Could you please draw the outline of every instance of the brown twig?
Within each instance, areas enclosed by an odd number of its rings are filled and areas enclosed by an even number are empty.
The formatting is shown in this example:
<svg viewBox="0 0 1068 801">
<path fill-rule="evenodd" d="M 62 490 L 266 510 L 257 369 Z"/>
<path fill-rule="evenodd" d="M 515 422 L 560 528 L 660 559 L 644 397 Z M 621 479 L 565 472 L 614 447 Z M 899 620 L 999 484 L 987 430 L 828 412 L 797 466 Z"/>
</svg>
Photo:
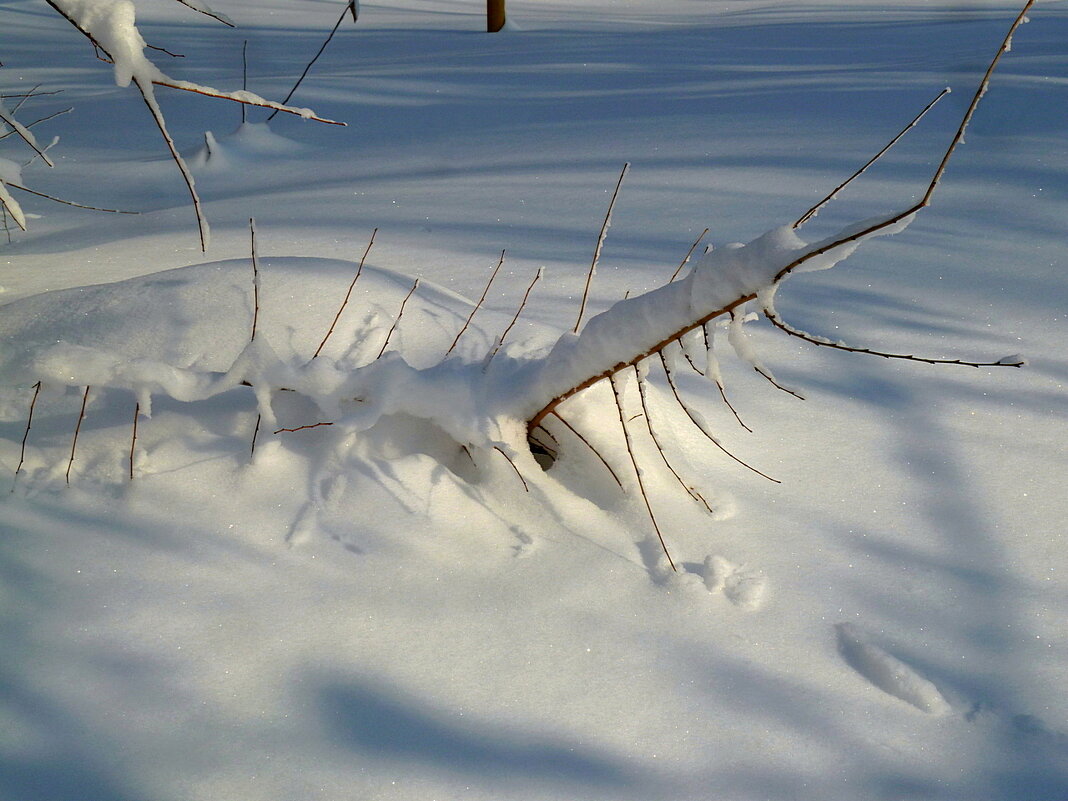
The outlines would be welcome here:
<svg viewBox="0 0 1068 801">
<path fill-rule="evenodd" d="M 518 320 L 525 307 L 533 288 L 542 276 L 544 268 L 539 268 L 536 275 L 527 288 L 520 304 L 513 318 L 498 340 L 495 346 L 491 351 L 486 358 L 482 368 L 484 371 L 503 345 L 507 336 Z"/>
<path fill-rule="evenodd" d="M 682 261 L 669 280 L 669 283 L 675 281 L 678 276 L 689 261 L 693 253 L 706 234 L 707 235 L 710 229 L 706 227 L 704 230 L 693 244 Z"/>
<path fill-rule="evenodd" d="M 257 251 L 256 248 L 256 231 L 254 218 L 249 218 L 251 246 L 250 244 L 251 255 L 251 261 L 253 276 L 254 311 L 251 330 L 250 342 L 255 341 L 258 326 L 260 281 L 259 277 Z"/>
<path fill-rule="evenodd" d="M 590 451 L 598 458 L 608 471 L 617 484 L 623 489 L 623 485 L 621 480 L 609 463 L 589 441 L 586 437 L 564 418 L 560 414 L 558 410 L 553 410 L 552 415 L 556 418 L 581 441 L 585 444 Z"/>
<path fill-rule="evenodd" d="M 349 0 L 335 24 L 318 51 L 308 64 L 292 88 L 281 103 L 284 105 L 288 102 L 309 72 L 313 65 L 323 53 L 344 20 L 346 13 L 351 13 L 354 22 L 356 22 L 357 17 L 355 5 L 355 0 Z M 274 118 L 278 111 L 277 109 L 266 118 L 268 122 Z"/>
<path fill-rule="evenodd" d="M 34 386 L 34 393 L 31 402 L 25 431 L 22 440 L 19 461 L 15 471 L 15 476 L 19 475 L 25 460 L 25 454 L 27 442 L 32 423 L 32 419 L 36 403 L 43 383 L 39 380 Z"/>
<path fill-rule="evenodd" d="M 642 377 L 640 367 L 635 365 L 634 370 L 638 385 L 640 399 L 643 412 L 649 434 L 665 465 L 678 482 L 692 499 L 702 504 L 710 514 L 714 514 L 711 507 L 699 492 L 684 481 L 680 475 L 671 464 L 653 426 L 647 400 L 645 379 Z"/>
<path fill-rule="evenodd" d="M 370 251 L 374 243 L 378 230 L 377 226 L 373 231 L 369 242 L 362 256 L 357 270 L 349 286 L 343 301 L 336 314 L 327 332 L 312 357 L 312 359 L 317 358 L 329 338 L 332 334 L 336 325 L 348 303 L 354 287 L 361 274 L 366 258 Z"/>
<path fill-rule="evenodd" d="M 27 128 L 16 120 L 11 112 L 10 113 L 0 105 L 0 120 L 9 126 L 49 167 L 54 167 L 54 163 L 47 155 L 47 153 L 38 146 L 33 135 L 29 132 Z"/>
<path fill-rule="evenodd" d="M 175 53 L 163 47 L 149 44 L 146 43 L 145 47 L 152 50 L 164 53 L 166 55 L 173 58 L 185 58 L 184 54 Z"/>
<path fill-rule="evenodd" d="M 509 463 L 524 486 L 525 491 L 529 493 L 529 487 L 525 479 L 514 462 L 503 449 L 498 446 L 494 446 L 494 450 L 501 454 Z"/>
<path fill-rule="evenodd" d="M 663 352 L 659 352 L 659 356 L 670 387 L 676 400 L 692 422 L 702 434 L 727 456 L 749 470 L 774 483 L 782 482 L 764 473 L 741 459 L 732 453 L 709 431 L 706 423 L 683 400 L 675 382 L 673 373 Z"/>
<path fill-rule="evenodd" d="M 398 326 L 404 311 L 406 305 L 409 299 L 419 286 L 420 280 L 417 278 L 402 302 L 397 316 L 388 332 L 380 350 L 375 360 L 379 359 L 384 354 L 394 332 Z"/>
<path fill-rule="evenodd" d="M 20 190 L 36 196 L 51 200 L 58 203 L 78 208 L 102 212 L 132 215 L 137 215 L 141 213 L 137 211 L 119 210 L 92 206 L 71 201 L 28 188 L 22 185 L 9 182 L 5 182 L 7 186 Z"/>
<path fill-rule="evenodd" d="M 764 314 L 772 324 L 789 335 L 800 339 L 816 346 L 827 347 L 852 353 L 858 353 L 871 355 L 889 359 L 895 359 L 912 361 L 935 365 L 957 365 L 973 367 L 992 367 L 1003 366 L 1020 368 L 1026 363 L 1022 360 L 1016 361 L 1001 360 L 992 362 L 980 362 L 957 359 L 944 359 L 920 357 L 913 355 L 884 352 L 866 348 L 849 346 L 812 335 L 791 326 L 778 317 L 776 313 L 768 308 L 763 308 Z"/>
<path fill-rule="evenodd" d="M 28 129 L 62 115 L 69 113 L 73 111 L 73 106 L 53 113 L 44 117 L 38 119 L 30 123 L 25 124 L 24 127 Z M 15 131 L 12 130 L 0 135 L 0 140 L 2 140 L 9 137 L 15 135 Z"/>
<path fill-rule="evenodd" d="M 284 432 L 296 432 L 308 429 L 324 426 L 331 426 L 335 423 L 326 421 L 328 422 L 320 422 L 313 424 L 304 425 L 293 428 L 279 428 L 272 433 L 277 434 Z"/>
<path fill-rule="evenodd" d="M 247 91 L 247 50 L 248 40 L 243 40 L 242 53 L 242 91 Z M 243 126 L 247 121 L 247 105 L 241 104 L 241 122 Z"/>
<path fill-rule="evenodd" d="M 136 444 L 139 412 L 139 402 L 135 402 L 135 410 L 133 418 L 132 435 L 129 457 L 129 479 L 131 482 L 134 478 L 135 448 Z"/>
<path fill-rule="evenodd" d="M 573 331 L 578 334 L 584 314 L 592 281 L 603 247 L 607 232 L 611 224 L 611 215 L 623 181 L 630 167 L 630 163 L 625 163 L 612 195 L 608 209 L 600 231 L 591 264 L 587 276 L 578 315 Z"/>
<path fill-rule="evenodd" d="M 191 3 L 186 0 L 176 0 L 181 4 L 199 13 L 209 17 L 231 28 L 235 27 L 234 23 L 227 17 L 201 5 Z"/>
<path fill-rule="evenodd" d="M 662 547 L 663 551 L 669 562 L 673 571 L 677 573 L 677 568 L 668 550 L 667 546 L 652 509 L 642 478 L 642 472 L 638 465 L 633 449 L 630 434 L 626 424 L 620 391 L 617 385 L 614 374 L 609 379 L 613 393 L 621 427 L 622 427 L 628 453 L 637 479 L 638 487 L 654 529 Z"/>
<path fill-rule="evenodd" d="M 485 299 L 492 283 L 504 262 L 506 251 L 502 249 L 500 258 L 496 266 L 493 270 L 487 283 L 480 297 L 460 330 L 450 345 L 443 358 L 447 357 L 452 351 L 465 331 L 466 331 L 478 310 Z"/>
<path fill-rule="evenodd" d="M 848 178 L 837 186 L 826 196 L 806 212 L 792 224 L 792 228 L 796 229 L 818 214 L 821 209 L 838 195 L 844 188 L 861 175 L 889 150 L 909 131 L 951 90 L 947 87 L 925 106 L 922 111 L 885 146 L 861 167 Z"/>
<path fill-rule="evenodd" d="M 262 414 L 258 414 L 257 416 L 250 448 L 250 460 L 254 455 L 255 449 L 262 418 Z"/>
<path fill-rule="evenodd" d="M 988 86 L 993 71 L 1009 45 L 1013 34 L 1023 21 L 1035 0 L 1028 0 L 1020 14 L 1016 17 L 983 78 L 939 166 L 933 176 L 922 199 L 910 207 L 848 235 L 840 237 L 807 251 L 780 269 L 769 283 L 776 284 L 810 261 L 837 248 L 851 244 L 886 229 L 891 228 L 929 205 L 948 163 L 950 157 L 963 137 L 966 127 Z M 528 427 L 536 425 L 557 406 L 568 398 L 613 375 L 659 352 L 673 341 L 721 316 L 728 314 L 756 298 L 755 292 L 740 296 L 671 333 L 641 353 L 587 378 L 552 398 L 528 420 Z"/>
<path fill-rule="evenodd" d="M 739 425 L 747 431 L 753 434 L 753 431 L 742 419 L 728 398 L 725 391 L 725 387 L 717 369 L 712 377 L 719 391 L 720 396 L 724 403 L 732 413 Z M 707 324 L 702 329 L 706 346 L 706 350 L 709 354 L 710 359 L 715 360 L 716 358 L 712 350 L 714 342 L 714 332 L 711 333 Z"/>
<path fill-rule="evenodd" d="M 90 386 L 86 386 L 72 442 L 70 457 L 66 472 L 66 483 L 69 487 L 70 481 L 70 474 L 75 456 L 76 447 L 82 422 L 85 416 L 86 405 L 90 390 Z"/>
</svg>

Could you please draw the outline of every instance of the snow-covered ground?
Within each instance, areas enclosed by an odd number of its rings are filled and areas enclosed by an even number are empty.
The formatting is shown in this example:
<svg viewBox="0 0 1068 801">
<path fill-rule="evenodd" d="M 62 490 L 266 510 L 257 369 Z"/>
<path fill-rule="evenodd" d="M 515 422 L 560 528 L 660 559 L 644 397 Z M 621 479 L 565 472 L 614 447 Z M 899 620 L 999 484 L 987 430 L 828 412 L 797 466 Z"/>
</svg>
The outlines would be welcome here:
<svg viewBox="0 0 1068 801">
<path fill-rule="evenodd" d="M 860 346 L 948 358 L 1028 357 L 1024 369 L 918 365 L 812 347 L 757 320 L 746 327 L 761 358 L 805 403 L 772 388 L 717 335 L 726 390 L 752 433 L 741 428 L 707 379 L 685 374 L 681 390 L 730 450 L 783 483 L 773 484 L 725 457 L 682 416 L 661 373 L 652 375 L 651 414 L 675 463 L 714 509 L 711 516 L 656 463 L 632 375 L 623 387 L 644 481 L 679 574 L 665 570 L 604 381 L 565 408 L 621 475 L 627 494 L 574 437 L 548 473 L 515 452 L 522 477 L 493 449 L 457 452 L 455 436 L 482 407 L 464 395 L 466 368 L 493 347 L 539 268 L 545 271 L 493 368 L 505 372 L 573 327 L 591 255 L 621 167 L 630 162 L 592 289 L 590 315 L 666 282 L 704 227 L 718 250 L 792 221 L 875 152 L 945 85 L 955 88 L 897 147 L 800 231 L 810 241 L 917 201 L 1019 4 L 1002 2 L 742 0 L 509 0 L 510 30 L 485 35 L 481 0 L 364 1 L 359 22 L 343 25 L 292 101 L 348 125 L 345 129 L 285 117 L 240 129 L 240 110 L 222 100 L 155 90 L 212 221 L 212 246 L 202 254 L 187 192 L 141 100 L 43 0 L 12 0 L 0 6 L 0 92 L 64 89 L 20 108 L 23 123 L 72 106 L 74 111 L 33 129 L 57 166 L 22 169 L 25 185 L 83 203 L 143 213 L 105 216 L 20 194 L 29 229 L 0 240 L 0 506 L 0 801 L 278 801 L 282 799 L 686 799 L 1043 801 L 1068 798 L 1068 548 L 1065 543 L 1068 154 L 1068 3 L 1040 1 L 1018 32 L 933 202 L 902 234 L 871 241 L 835 270 L 794 276 L 776 295 L 776 310 L 801 329 Z M 249 90 L 281 100 L 345 6 L 323 0 L 215 0 L 234 30 L 175 3 L 141 3 L 138 19 L 146 40 L 186 56 L 151 55 L 172 77 L 237 90 L 246 39 Z M 439 400 L 436 423 L 386 409 L 370 425 L 327 388 L 340 372 L 375 359 L 416 276 L 421 280 L 380 364 L 431 367 L 443 356 L 505 248 L 507 258 L 483 305 L 425 397 L 395 398 L 405 410 Z M 328 329 L 375 228 L 375 246 L 310 384 L 340 404 L 329 421 L 307 394 L 277 392 L 250 459 L 258 400 L 248 386 L 207 393 L 193 378 L 228 370 L 240 353 L 251 378 L 306 362 Z M 248 218 L 256 217 L 261 312 L 256 349 L 247 349 L 253 310 Z M 191 401 L 119 387 L 121 371 L 191 391 Z M 111 381 L 90 391 L 73 463 L 68 460 L 87 375 Z M 0 142 L 0 158 L 25 161 L 32 153 L 12 137 Z M 130 481 L 131 429 L 137 400 L 152 405 L 140 418 Z M 35 381 L 43 382 L 16 480 Z"/>
</svg>

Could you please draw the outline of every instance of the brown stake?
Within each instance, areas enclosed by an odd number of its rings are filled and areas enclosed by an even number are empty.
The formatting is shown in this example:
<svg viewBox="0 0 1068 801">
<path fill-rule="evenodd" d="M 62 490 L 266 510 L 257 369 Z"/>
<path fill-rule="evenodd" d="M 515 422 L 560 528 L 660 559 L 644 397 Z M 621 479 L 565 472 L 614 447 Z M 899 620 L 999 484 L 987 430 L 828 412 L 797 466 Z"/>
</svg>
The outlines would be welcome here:
<svg viewBox="0 0 1068 801">
<path fill-rule="evenodd" d="M 485 299 L 492 283 L 504 262 L 506 251 L 502 249 L 501 256 L 488 281 L 478 301 L 475 305 L 462 327 L 455 337 L 443 358 L 447 357 L 452 351 L 465 331 L 466 331 L 478 310 Z"/>
<path fill-rule="evenodd" d="M 393 324 L 389 330 L 380 351 L 375 360 L 382 357 L 385 352 L 387 347 L 394 332 L 398 326 L 404 311 L 406 305 L 409 299 L 419 286 L 420 280 L 418 277 L 402 302 L 396 318 Z"/>
<path fill-rule="evenodd" d="M 366 258 L 370 251 L 374 243 L 378 228 L 376 227 L 373 231 L 369 243 L 360 260 L 358 268 L 352 281 L 349 286 L 343 301 L 332 322 L 326 334 L 313 355 L 313 359 L 318 357 L 329 338 L 332 334 L 336 325 L 348 303 L 354 287 L 361 274 Z"/>
<path fill-rule="evenodd" d="M 620 392 L 616 383 L 616 376 L 609 376 L 609 381 L 613 392 L 621 426 L 623 430 L 627 450 L 635 472 L 639 489 L 652 524 L 665 554 L 673 571 L 678 572 L 655 517 L 642 479 L 642 474 L 637 462 L 632 446 L 630 434 L 627 428 Z"/>
<path fill-rule="evenodd" d="M 611 215 L 623 181 L 630 167 L 630 163 L 625 163 L 612 195 L 606 215 L 599 234 L 593 257 L 588 273 L 583 293 L 579 312 L 573 332 L 577 334 L 581 326 L 593 277 L 602 251 L 607 232 L 611 224 Z"/>
<path fill-rule="evenodd" d="M 73 438 L 71 452 L 66 472 L 66 483 L 69 487 L 70 481 L 70 474 L 75 456 L 76 447 L 82 422 L 85 416 L 86 405 L 90 390 L 90 386 L 86 386 Z"/>
</svg>

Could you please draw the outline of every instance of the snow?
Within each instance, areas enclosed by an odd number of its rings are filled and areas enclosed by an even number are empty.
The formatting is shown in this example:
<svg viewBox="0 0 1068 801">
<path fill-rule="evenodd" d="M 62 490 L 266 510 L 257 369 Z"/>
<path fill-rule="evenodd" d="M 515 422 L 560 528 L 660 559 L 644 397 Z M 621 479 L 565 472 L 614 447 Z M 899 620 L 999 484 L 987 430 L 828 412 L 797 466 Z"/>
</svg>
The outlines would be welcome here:
<svg viewBox="0 0 1068 801">
<path fill-rule="evenodd" d="M 1000 2 L 691 2 L 510 0 L 508 34 L 486 35 L 480 4 L 413 0 L 363 6 L 357 26 L 347 19 L 294 97 L 349 128 L 282 119 L 181 92 L 158 97 L 213 223 L 211 250 L 201 255 L 186 192 L 137 94 L 117 87 L 78 33 L 43 4 L 26 1 L 5 12 L 4 94 L 40 83 L 65 94 L 30 98 L 15 115 L 24 122 L 72 104 L 76 110 L 32 129 L 41 142 L 60 135 L 48 170 L 17 136 L 0 141 L 0 175 L 52 194 L 142 215 L 105 215 L 19 196 L 31 226 L 0 245 L 0 509 L 0 799 L 555 799 L 940 799 L 1053 799 L 1068 796 L 1068 614 L 1064 435 L 1068 282 L 1064 278 L 1068 169 L 1061 108 L 1068 12 L 1063 2 L 1038 2 L 1002 63 L 930 207 L 894 228 L 803 265 L 774 293 L 768 280 L 800 253 L 900 211 L 919 198 L 1016 8 Z M 136 5 L 138 37 L 183 53 L 166 71 L 198 85 L 240 86 L 240 44 L 249 39 L 249 88 L 264 97 L 283 98 L 341 12 L 341 3 L 211 0 L 234 30 L 174 3 Z M 679 572 L 671 571 L 643 504 L 607 381 L 564 401 L 559 411 L 608 465 L 556 418 L 546 420 L 560 455 L 547 473 L 525 447 L 525 417 L 578 378 L 643 353 L 686 322 L 750 293 L 757 297 L 711 330 L 720 349 L 707 352 L 700 328 L 687 343 L 697 376 L 676 344 L 664 352 L 684 401 L 722 447 L 783 483 L 768 482 L 716 449 L 675 402 L 656 355 L 616 378 L 642 484 Z M 969 368 L 901 363 L 809 346 L 752 315 L 762 305 L 818 339 L 963 360 L 1026 352 L 1027 367 Z M 959 89 L 799 232 L 788 224 L 866 160 L 944 84 Z M 613 211 L 581 333 L 571 335 L 590 259 L 622 163 L 632 165 Z M 673 270 L 705 225 L 715 246 L 668 285 Z M 504 247 L 508 257 L 455 349 L 444 358 Z M 312 357 L 338 311 L 376 227 L 375 243 L 323 353 Z M 256 339 L 248 220 L 255 217 L 260 309 Z M 482 369 L 535 275 L 542 275 L 499 353 Z M 681 479 L 708 501 L 712 515 L 666 470 L 646 422 Z M 754 372 L 755 361 L 808 400 L 787 397 Z M 752 432 L 719 399 L 718 381 Z M 71 448 L 86 386 L 87 412 Z"/>
</svg>

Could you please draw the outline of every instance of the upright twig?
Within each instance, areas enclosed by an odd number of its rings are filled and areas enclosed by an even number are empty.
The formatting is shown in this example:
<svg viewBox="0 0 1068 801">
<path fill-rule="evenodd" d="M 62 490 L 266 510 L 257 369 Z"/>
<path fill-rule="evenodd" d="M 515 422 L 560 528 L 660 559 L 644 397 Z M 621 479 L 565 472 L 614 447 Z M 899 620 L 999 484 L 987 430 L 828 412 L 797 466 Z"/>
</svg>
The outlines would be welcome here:
<svg viewBox="0 0 1068 801">
<path fill-rule="evenodd" d="M 638 465 L 632 445 L 630 433 L 627 427 L 620 390 L 617 385 L 616 376 L 612 375 L 609 379 L 613 393 L 620 423 L 623 431 L 627 451 L 634 469 L 640 493 L 659 541 L 673 571 L 677 573 L 677 568 L 668 550 L 667 546 L 652 509 L 642 478 L 642 472 Z"/>
<path fill-rule="evenodd" d="M 463 334 L 468 328 L 476 313 L 486 298 L 491 285 L 504 262 L 506 251 L 502 249 L 500 258 L 496 266 L 493 270 L 485 287 L 480 297 L 446 352 L 445 357 L 449 355 L 455 347 Z"/>
<path fill-rule="evenodd" d="M 880 150 L 861 167 L 836 187 L 821 200 L 807 211 L 792 224 L 792 228 L 796 229 L 818 214 L 823 207 L 837 196 L 839 192 L 860 176 L 890 149 L 928 113 L 951 89 L 947 86 L 931 101 L 922 109 L 920 113 Z"/>
<path fill-rule="evenodd" d="M 362 256 L 357 270 L 349 286 L 342 303 L 339 308 L 327 332 L 312 357 L 317 358 L 329 338 L 332 334 L 336 325 L 348 303 L 354 287 L 361 274 L 366 258 L 370 251 L 374 243 L 378 230 L 377 226 L 373 231 L 369 242 Z"/>
<path fill-rule="evenodd" d="M 397 328 L 404 312 L 405 307 L 409 299 L 417 289 L 421 280 L 417 278 L 402 302 L 396 318 L 388 332 L 380 350 L 376 357 L 376 360 L 382 357 L 385 352 L 393 334 Z"/>
<path fill-rule="evenodd" d="M 256 337 L 258 325 L 260 284 L 256 243 L 256 231 L 254 218 L 250 218 L 251 261 L 253 277 L 254 310 L 251 331 L 250 342 L 254 341 Z"/>
<path fill-rule="evenodd" d="M 19 461 L 15 471 L 15 476 L 19 475 L 25 460 L 25 454 L 28 437 L 31 429 L 33 415 L 38 396 L 41 390 L 42 382 L 38 381 L 34 386 L 34 393 L 31 402 L 26 426 L 22 440 Z"/>
<path fill-rule="evenodd" d="M 250 459 L 254 458 L 254 454 L 262 418 L 262 414 L 257 414 L 256 423 L 255 421 L 254 431 L 251 442 L 250 453 Z"/>
<path fill-rule="evenodd" d="M 308 64 L 292 88 L 282 102 L 282 106 L 288 103 L 312 67 L 323 53 L 344 20 L 346 14 L 351 14 L 354 24 L 358 19 L 357 0 L 349 0 L 330 32 L 317 52 Z M 273 119 L 279 109 L 275 109 L 267 118 L 268 122 Z"/>
<path fill-rule="evenodd" d="M 129 479 L 131 482 L 134 478 L 135 450 L 138 426 L 139 410 L 139 402 L 136 402 L 133 419 L 131 445 L 129 455 Z"/>
<path fill-rule="evenodd" d="M 247 91 L 247 50 L 248 40 L 243 40 L 242 53 L 242 91 Z M 247 105 L 241 104 L 241 122 L 243 126 L 247 121 Z"/>
<path fill-rule="evenodd" d="M 612 195 L 608 209 L 600 231 L 591 264 L 587 276 L 577 319 L 573 330 L 576 334 L 580 329 L 585 310 L 592 281 L 603 247 L 606 236 L 611 223 L 612 212 L 622 184 L 630 166 L 629 162 L 625 163 Z"/>
<path fill-rule="evenodd" d="M 682 261 L 669 280 L 669 283 L 673 282 L 678 276 L 689 261 L 693 253 L 710 229 L 706 227 L 693 244 Z"/>
<path fill-rule="evenodd" d="M 495 346 L 491 351 L 486 358 L 482 368 L 484 371 L 503 345 L 507 336 L 518 320 L 525 307 L 531 292 L 533 288 L 543 274 L 544 268 L 540 266 L 536 275 L 525 292 L 521 302 L 514 316 L 509 324 L 499 338 Z"/>
<path fill-rule="evenodd" d="M 71 470 L 75 456 L 76 448 L 82 422 L 85 416 L 86 406 L 90 390 L 90 386 L 86 386 L 72 442 L 70 457 L 66 471 L 66 483 L 69 487 Z"/>
</svg>

